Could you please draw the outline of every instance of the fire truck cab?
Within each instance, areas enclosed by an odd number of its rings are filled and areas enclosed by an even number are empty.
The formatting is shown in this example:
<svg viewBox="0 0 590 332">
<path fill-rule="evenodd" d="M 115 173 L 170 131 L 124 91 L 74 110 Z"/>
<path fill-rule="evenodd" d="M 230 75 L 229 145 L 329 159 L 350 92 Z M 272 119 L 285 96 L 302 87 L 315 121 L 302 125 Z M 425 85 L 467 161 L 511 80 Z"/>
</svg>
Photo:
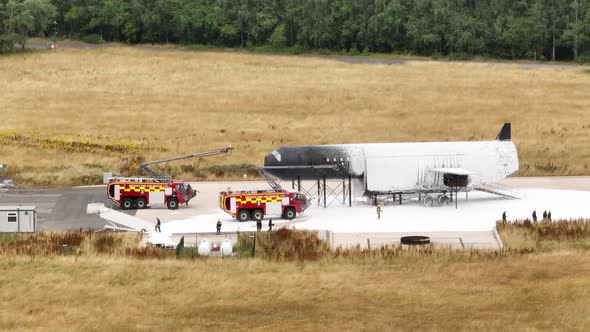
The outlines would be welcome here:
<svg viewBox="0 0 590 332">
<path fill-rule="evenodd" d="M 196 190 L 192 189 L 190 184 L 186 184 L 182 181 L 167 180 L 163 180 L 155 178 L 112 178 L 107 185 L 107 196 L 116 204 L 120 205 L 125 210 L 134 208 L 141 209 L 159 204 L 168 206 L 167 208 L 173 210 L 178 208 L 179 204 L 188 204 L 189 201 L 196 196 Z"/>
<path fill-rule="evenodd" d="M 263 219 L 265 215 L 278 215 L 290 220 L 295 218 L 297 214 L 303 213 L 308 206 L 308 201 L 305 195 L 297 192 L 275 191 L 248 191 L 230 192 L 221 192 L 219 200 L 220 208 L 227 213 L 241 222 L 252 220 Z"/>
</svg>

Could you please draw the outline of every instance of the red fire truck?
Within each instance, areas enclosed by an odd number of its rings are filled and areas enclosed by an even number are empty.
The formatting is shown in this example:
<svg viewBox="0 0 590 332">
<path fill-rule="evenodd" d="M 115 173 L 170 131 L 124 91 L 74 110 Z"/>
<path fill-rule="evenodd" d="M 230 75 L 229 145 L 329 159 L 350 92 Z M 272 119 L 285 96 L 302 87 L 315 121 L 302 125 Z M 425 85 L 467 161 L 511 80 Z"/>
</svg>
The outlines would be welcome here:
<svg viewBox="0 0 590 332">
<path fill-rule="evenodd" d="M 191 158 L 205 157 L 223 154 L 227 156 L 231 155 L 233 149 L 232 145 L 225 148 L 181 156 L 142 163 L 140 166 L 143 170 L 152 175 L 152 177 L 128 177 L 130 178 L 119 177 L 109 178 L 107 185 L 107 196 L 114 202 L 119 205 L 124 209 L 130 209 L 134 208 L 143 209 L 149 205 L 160 204 L 164 204 L 170 209 L 177 209 L 179 204 L 188 204 L 189 201 L 196 196 L 197 191 L 191 188 L 190 184 L 186 184 L 182 181 L 171 180 L 150 167 L 152 165 Z"/>
<path fill-rule="evenodd" d="M 233 217 L 237 218 L 241 222 L 252 220 L 262 219 L 266 215 L 278 215 L 290 220 L 296 217 L 297 213 L 301 214 L 308 206 L 308 201 L 305 195 L 296 192 L 276 191 L 248 191 L 230 192 L 221 192 L 219 200 L 220 208 Z"/>
<path fill-rule="evenodd" d="M 130 209 L 134 208 L 141 209 L 145 208 L 149 205 L 164 204 L 170 209 L 177 209 L 180 204 L 188 204 L 189 201 L 196 196 L 196 190 L 192 189 L 189 183 L 185 185 L 183 181 L 165 180 L 166 181 L 156 178 L 112 178 L 107 186 L 107 195 L 113 202 L 121 206 L 122 209 Z"/>
</svg>

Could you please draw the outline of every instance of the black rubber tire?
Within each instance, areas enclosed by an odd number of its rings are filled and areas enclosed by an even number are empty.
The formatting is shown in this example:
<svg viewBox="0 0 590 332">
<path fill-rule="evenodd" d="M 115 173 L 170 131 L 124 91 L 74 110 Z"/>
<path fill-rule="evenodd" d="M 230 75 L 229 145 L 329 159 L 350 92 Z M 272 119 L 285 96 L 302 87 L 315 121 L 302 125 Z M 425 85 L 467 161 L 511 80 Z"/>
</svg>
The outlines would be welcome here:
<svg viewBox="0 0 590 332">
<path fill-rule="evenodd" d="M 401 237 L 400 240 L 401 244 L 410 245 L 423 245 L 430 244 L 430 238 L 426 236 L 404 236 L 406 237 Z"/>
<path fill-rule="evenodd" d="M 250 220 L 250 211 L 246 209 L 243 209 L 238 212 L 237 217 L 238 221 L 243 222 Z"/>
<path fill-rule="evenodd" d="M 451 200 L 449 196 L 445 195 L 440 195 L 438 198 L 438 204 L 442 206 L 449 205 L 451 202 Z"/>
<path fill-rule="evenodd" d="M 147 203 L 145 198 L 141 197 L 140 197 L 135 200 L 135 206 L 139 209 L 145 209 L 147 207 Z"/>
<path fill-rule="evenodd" d="M 261 221 L 263 218 L 264 220 L 264 213 L 262 209 L 256 209 L 252 211 L 251 215 L 251 219 L 255 221 L 257 221 L 259 217 Z"/>
<path fill-rule="evenodd" d="M 296 211 L 294 208 L 290 207 L 284 210 L 284 215 L 282 216 L 286 219 L 291 220 L 295 218 L 296 216 Z"/>
<path fill-rule="evenodd" d="M 121 202 L 121 207 L 123 210 L 127 210 L 132 209 L 134 204 L 133 205 L 133 200 L 130 198 L 124 198 Z"/>
<path fill-rule="evenodd" d="M 177 209 L 179 205 L 178 200 L 177 198 L 172 197 L 167 200 L 167 204 L 166 204 L 168 209 L 173 210 Z"/>
<path fill-rule="evenodd" d="M 429 207 L 433 207 L 435 203 L 435 199 L 431 196 L 425 196 L 422 200 L 424 206 Z"/>
</svg>

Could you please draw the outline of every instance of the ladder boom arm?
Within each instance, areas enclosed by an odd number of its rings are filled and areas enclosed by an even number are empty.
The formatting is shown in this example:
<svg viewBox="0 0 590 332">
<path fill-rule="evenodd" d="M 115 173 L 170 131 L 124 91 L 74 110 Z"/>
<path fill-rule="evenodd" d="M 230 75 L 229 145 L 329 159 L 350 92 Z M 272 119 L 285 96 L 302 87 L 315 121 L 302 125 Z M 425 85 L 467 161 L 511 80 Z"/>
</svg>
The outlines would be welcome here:
<svg viewBox="0 0 590 332">
<path fill-rule="evenodd" d="M 263 175 L 266 180 L 273 190 L 278 191 L 285 191 L 280 185 L 280 184 L 276 182 L 273 178 L 273 177 L 266 173 L 264 167 L 261 167 L 258 169 L 260 174 Z"/>
<path fill-rule="evenodd" d="M 229 147 L 203 152 L 181 156 L 146 162 L 143 163 L 139 166 L 148 173 L 155 177 L 160 178 L 164 178 L 164 176 L 149 167 L 151 165 L 186 159 L 212 156 L 222 154 L 224 154 L 228 156 L 231 155 L 233 148 L 232 146 L 227 146 Z"/>
</svg>

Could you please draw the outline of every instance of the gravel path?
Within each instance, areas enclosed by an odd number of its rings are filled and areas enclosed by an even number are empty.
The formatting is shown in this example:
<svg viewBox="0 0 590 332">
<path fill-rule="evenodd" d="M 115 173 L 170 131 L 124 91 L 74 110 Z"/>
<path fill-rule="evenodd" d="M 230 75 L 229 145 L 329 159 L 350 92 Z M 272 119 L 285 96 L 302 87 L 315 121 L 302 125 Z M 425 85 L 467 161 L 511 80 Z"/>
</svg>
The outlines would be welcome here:
<svg viewBox="0 0 590 332">
<path fill-rule="evenodd" d="M 399 65 L 414 62 L 422 62 L 459 63 L 479 63 L 491 65 L 517 65 L 523 69 L 547 68 L 554 69 L 575 69 L 588 67 L 574 64 L 560 63 L 534 63 L 491 61 L 459 61 L 437 60 L 426 58 L 383 58 L 372 56 L 357 56 L 335 55 L 292 55 L 288 54 L 254 53 L 233 49 L 228 49 L 228 51 L 219 50 L 207 51 L 197 51 L 188 49 L 181 46 L 172 48 L 166 47 L 140 45 L 142 46 L 130 46 L 123 44 L 116 43 L 94 44 L 90 44 L 79 42 L 58 42 L 58 47 L 64 49 L 89 49 L 112 48 L 131 47 L 142 50 L 165 52 L 226 52 L 250 54 L 258 54 L 268 56 L 295 56 L 324 59 L 343 62 L 351 64 L 369 64 L 392 65 Z M 28 41 L 26 46 L 30 48 L 49 48 L 49 42 L 43 41 Z"/>
</svg>

